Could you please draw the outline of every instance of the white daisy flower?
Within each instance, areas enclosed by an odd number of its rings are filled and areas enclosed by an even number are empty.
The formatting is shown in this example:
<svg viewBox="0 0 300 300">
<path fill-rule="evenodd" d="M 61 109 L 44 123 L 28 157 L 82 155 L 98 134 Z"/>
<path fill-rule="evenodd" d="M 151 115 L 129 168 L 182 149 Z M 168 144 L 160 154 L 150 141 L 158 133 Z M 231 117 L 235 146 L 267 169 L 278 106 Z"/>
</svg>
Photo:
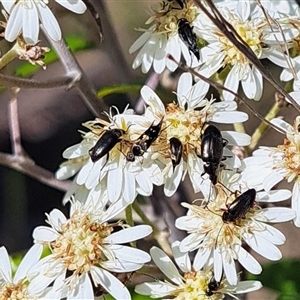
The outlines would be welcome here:
<svg viewBox="0 0 300 300">
<path fill-rule="evenodd" d="M 177 241 L 172 244 L 172 250 L 175 261 L 178 267 L 173 262 L 163 251 L 156 247 L 153 247 L 150 251 L 153 261 L 167 278 L 167 280 L 163 281 L 159 280 L 154 282 L 148 282 L 137 285 L 135 289 L 136 292 L 143 295 L 148 295 L 152 298 L 158 298 L 182 300 L 207 300 L 209 299 L 214 300 L 223 299 L 225 295 L 229 295 L 236 299 L 238 299 L 232 294 L 241 294 L 251 292 L 260 289 L 263 285 L 258 281 L 241 281 L 234 285 L 230 285 L 227 280 L 223 277 L 217 282 L 215 279 L 211 268 L 206 267 L 202 270 L 194 265 L 192 267 L 188 254 L 180 251 L 179 242 Z"/>
<path fill-rule="evenodd" d="M 240 81 L 245 95 L 250 99 L 258 100 L 261 98 L 263 89 L 263 78 L 260 72 L 248 60 L 224 35 L 208 18 L 201 15 L 195 22 L 195 32 L 209 44 L 201 49 L 201 63 L 203 63 L 198 72 L 208 78 L 223 68 L 229 71 L 224 83 L 224 86 L 234 92 L 237 92 Z M 253 12 L 250 8 L 250 3 L 247 1 L 239 1 L 237 10 L 229 11 L 227 7 L 220 6 L 219 10 L 222 15 L 235 29 L 239 35 L 248 45 L 252 50 L 259 60 L 267 58 L 275 64 L 284 68 L 288 68 L 292 62 L 282 51 L 280 45 L 282 45 L 298 35 L 298 30 L 287 24 L 286 20 L 276 19 L 277 24 L 281 25 L 281 31 L 275 26 L 271 28 L 265 18 L 261 9 L 257 5 Z M 223 97 L 227 100 L 233 100 L 235 95 L 223 90 Z"/>
<path fill-rule="evenodd" d="M 43 25 L 50 38 L 56 41 L 61 40 L 61 31 L 58 23 L 51 10 L 49 9 L 47 0 L 23 0 L 19 1 L 15 0 L 0 0 L 5 10 L 10 14 L 5 31 L 5 39 L 11 42 L 17 38 L 21 31 L 24 39 L 27 44 L 36 44 L 38 40 L 40 23 Z M 85 12 L 86 7 L 83 1 L 79 0 L 56 0 L 56 2 L 75 13 L 81 14 Z"/>
<path fill-rule="evenodd" d="M 300 116 L 298 116 L 295 121 L 293 126 L 282 120 L 276 118 L 271 121 L 287 133 L 285 138 L 283 144 L 276 147 L 262 147 L 254 152 L 252 157 L 246 158 L 244 162 L 246 166 L 244 171 L 242 173 L 242 178 L 250 185 L 259 185 L 267 191 L 270 191 L 271 188 L 284 179 L 288 182 L 294 182 L 292 193 L 291 207 L 295 210 L 296 216 L 293 223 L 298 227 L 300 227 Z M 261 176 L 255 176 L 255 174 L 259 174 Z"/>
<path fill-rule="evenodd" d="M 123 210 L 123 206 L 118 202 L 104 211 L 100 201 L 89 201 L 84 204 L 77 201 L 71 200 L 70 219 L 66 218 L 59 210 L 55 209 L 47 216 L 50 227 L 41 226 L 34 229 L 33 236 L 36 243 L 49 245 L 52 253 L 41 260 L 28 271 L 32 284 L 44 288 L 53 283 L 52 287 L 45 297 L 47 299 L 59 299 L 67 297 L 67 299 L 94 299 L 94 288 L 110 294 L 117 299 L 131 299 L 129 292 L 115 273 L 121 274 L 135 271 L 141 268 L 143 264 L 150 261 L 150 256 L 145 252 L 129 246 L 125 246 L 121 244 L 133 242 L 150 234 L 152 230 L 150 226 L 144 225 L 130 227 L 123 225 L 121 221 L 110 223 L 108 222 Z M 113 232 L 118 227 L 119 231 Z"/>
<path fill-rule="evenodd" d="M 180 244 L 180 250 L 184 252 L 197 250 L 194 262 L 194 266 L 198 269 L 202 268 L 206 261 L 213 259 L 215 277 L 218 282 L 224 272 L 229 283 L 233 285 L 237 283 L 237 277 L 235 264 L 235 260 L 239 261 L 242 266 L 251 273 L 256 274 L 260 274 L 262 270 L 261 266 L 255 258 L 243 248 L 243 241 L 256 252 L 268 259 L 274 261 L 281 259 L 282 256 L 280 250 L 276 246 L 285 243 L 285 236 L 277 229 L 271 226 L 269 223 L 285 222 L 294 218 L 295 214 L 292 209 L 282 207 L 260 208 L 255 201 L 270 202 L 282 201 L 290 197 L 291 193 L 287 190 L 282 190 L 266 192 L 262 191 L 258 192 L 254 189 L 246 189 L 242 187 L 240 182 L 235 182 L 230 184 L 224 184 L 229 190 L 225 189 L 223 185 L 217 184 L 217 195 L 213 200 L 200 205 L 183 203 L 181 204 L 188 209 L 187 215 L 177 219 L 175 225 L 179 229 L 187 231 L 188 235 Z M 245 194 L 237 194 L 228 190 L 235 191 L 240 187 Z"/>
<path fill-rule="evenodd" d="M 195 192 L 204 191 L 206 185 L 210 185 L 210 181 L 201 179 L 201 175 L 203 172 L 203 163 L 200 158 L 201 136 L 204 125 L 209 121 L 224 124 L 232 124 L 246 121 L 248 117 L 246 113 L 236 111 L 237 105 L 234 101 L 226 101 L 216 102 L 213 100 L 208 100 L 204 98 L 207 91 L 207 86 L 205 82 L 199 81 L 196 85 L 192 85 L 192 75 L 189 73 L 184 73 L 179 79 L 177 91 L 177 98 L 178 104 L 173 103 L 167 104 L 166 108 L 156 93 L 147 86 L 142 87 L 141 94 L 148 106 L 145 113 L 146 117 L 159 119 L 163 118 L 164 122 L 164 128 L 154 145 L 152 158 L 157 158 L 165 164 L 164 172 L 165 178 L 164 192 L 168 197 L 174 194 L 185 174 L 188 173 L 192 183 Z M 242 146 L 250 144 L 250 136 L 232 131 L 221 131 L 222 137 L 228 141 L 228 145 L 236 145 Z M 228 168 L 236 168 L 240 166 L 240 160 L 229 150 L 224 148 L 223 155 L 230 157 L 224 162 Z M 172 145 L 172 138 L 176 138 L 178 143 L 182 145 L 182 157 L 176 160 L 170 149 Z"/>
<path fill-rule="evenodd" d="M 108 200 L 113 203 L 120 199 L 126 201 L 125 205 L 133 202 L 137 194 L 148 196 L 152 194 L 153 184 L 158 185 L 163 184 L 163 178 L 162 171 L 155 161 L 151 158 L 150 151 L 151 146 L 142 156 L 129 158 L 127 154 L 132 153 L 132 147 L 134 143 L 149 127 L 153 125 L 153 120 L 147 119 L 142 116 L 134 115 L 132 110 L 125 110 L 123 114 L 118 113 L 116 116 L 109 115 L 110 123 L 99 119 L 82 124 L 91 130 L 83 136 L 83 141 L 79 144 L 70 147 L 63 152 L 63 157 L 69 160 L 62 164 L 56 174 L 56 177 L 63 180 L 72 176 L 78 172 L 72 190 L 77 198 L 77 191 L 81 194 L 82 186 L 89 191 L 89 197 L 100 197 L 99 193 L 103 193 L 103 187 L 107 192 Z M 105 133 L 110 130 L 121 130 L 122 133 L 112 149 L 105 155 L 99 159 L 92 153 L 97 153 L 97 143 Z M 83 199 L 79 195 L 77 199 Z"/>
<path fill-rule="evenodd" d="M 0 299 L 14 299 L 35 300 L 40 299 L 44 291 L 43 287 L 32 284 L 32 282 L 28 281 L 27 275 L 27 271 L 40 259 L 43 249 L 42 245 L 33 245 L 28 251 L 19 265 L 17 270 L 13 277 L 12 273 L 12 269 L 8 253 L 5 247 L 0 247 L 0 272 L 1 276 L 0 287 Z"/>
<path fill-rule="evenodd" d="M 130 55 L 140 49 L 133 63 L 133 68 L 137 69 L 141 64 L 143 73 L 147 73 L 150 69 L 152 65 L 155 72 L 159 74 L 167 67 L 170 71 L 174 71 L 179 66 L 166 57 L 170 53 L 179 62 L 182 54 L 188 66 L 198 64 L 198 60 L 193 51 L 190 51 L 179 35 L 178 31 L 180 20 L 184 20 L 185 24 L 189 26 L 191 31 L 193 28 L 193 22 L 197 15 L 199 10 L 192 0 L 185 0 L 182 9 L 178 7 L 173 7 L 176 1 L 165 1 L 161 2 L 161 8 L 157 11 L 153 10 L 153 15 L 147 20 L 146 25 L 154 23 L 149 29 L 141 30 L 145 32 L 136 40 L 129 50 Z M 197 44 L 196 36 L 194 36 L 195 42 Z"/>
</svg>

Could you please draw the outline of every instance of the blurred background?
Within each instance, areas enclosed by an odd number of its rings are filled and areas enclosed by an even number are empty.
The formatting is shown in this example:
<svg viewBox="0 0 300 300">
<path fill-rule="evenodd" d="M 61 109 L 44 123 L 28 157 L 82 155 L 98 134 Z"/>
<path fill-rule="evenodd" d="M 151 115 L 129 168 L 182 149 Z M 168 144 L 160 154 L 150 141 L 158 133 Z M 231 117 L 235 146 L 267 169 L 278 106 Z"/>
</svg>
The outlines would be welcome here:
<svg viewBox="0 0 300 300">
<path fill-rule="evenodd" d="M 150 8 L 154 1 L 131 1 L 127 0 L 111 1 L 100 1 L 96 0 L 92 2 L 100 15 L 104 30 L 104 42 L 100 44 L 97 26 L 88 11 L 83 15 L 75 15 L 58 5 L 53 1 L 49 4 L 60 24 L 63 35 L 83 70 L 98 90 L 104 87 L 124 83 L 136 84 L 141 87 L 150 75 L 141 73 L 140 69 L 134 70 L 130 67 L 136 54 L 129 55 L 128 49 L 141 33 L 133 29 L 143 27 L 150 14 Z M 62 156 L 63 149 L 81 141 L 79 130 L 85 130 L 80 124 L 93 118 L 75 89 L 56 88 L 41 90 L 19 90 L 18 99 L 22 144 L 26 152 L 37 164 L 50 171 L 55 172 L 63 161 Z M 64 192 L 50 187 L 9 168 L 0 166 L 0 244 L 5 245 L 10 254 L 28 248 L 32 245 L 32 230 L 39 225 L 45 225 L 45 212 L 49 212 L 56 207 L 68 214 L 68 207 L 63 207 L 61 202 Z M 286 261 L 272 264 L 253 254 L 260 261 L 267 264 L 260 280 L 272 289 L 265 288 L 261 291 L 250 295 L 248 299 L 300 299 L 300 278 L 298 274 L 300 267 L 300 230 L 290 223 L 276 225 L 287 237 L 287 242 L 280 248 Z M 169 224 L 172 231 L 170 240 L 182 239 L 184 232 L 178 232 L 171 224 L 173 219 L 184 213 L 179 202 L 195 200 L 200 195 L 194 195 L 189 182 L 185 182 L 177 193 L 172 199 L 164 197 L 161 188 L 155 189 L 153 197 L 145 200 L 154 205 L 154 215 L 159 219 L 163 227 Z M 45 59 L 49 61 L 46 71 L 30 66 L 28 62 L 15 61 L 1 71 L 6 74 L 37 78 L 43 80 L 63 75 L 63 69 L 53 53 L 48 53 Z M 0 91 L 0 152 L 11 153 L 8 128 L 7 109 L 9 94 L 4 90 Z M 275 101 L 275 90 L 266 82 L 263 98 L 258 102 L 250 102 L 264 116 Z M 121 94 L 107 96 L 104 100 L 106 105 L 114 104 L 122 109 L 129 101 L 133 105 L 140 95 L 136 92 L 129 95 Z M 283 142 L 283 136 L 270 128 L 259 145 L 273 146 Z M 245 125 L 247 133 L 251 135 L 260 122 L 241 104 L 240 109 L 249 113 L 249 120 Z M 285 107 L 280 114 L 287 121 L 292 123 L 297 113 L 292 107 Z M 11 46 L 3 38 L 0 42 L 1 54 L 6 53 Z M 266 67 L 270 69 L 277 80 L 281 70 L 266 63 Z M 174 95 L 169 91 L 163 91 L 168 97 L 164 101 L 173 101 Z M 41 35 L 41 46 L 48 45 L 45 37 Z M 169 79 L 168 84 L 176 88 L 176 82 Z M 172 210 L 172 215 L 166 215 L 166 210 Z M 280 188 L 291 188 L 287 184 Z M 290 206 L 287 202 L 279 204 Z M 281 290 L 281 298 L 277 298 Z M 160 84 L 159 89 L 164 89 Z"/>
</svg>

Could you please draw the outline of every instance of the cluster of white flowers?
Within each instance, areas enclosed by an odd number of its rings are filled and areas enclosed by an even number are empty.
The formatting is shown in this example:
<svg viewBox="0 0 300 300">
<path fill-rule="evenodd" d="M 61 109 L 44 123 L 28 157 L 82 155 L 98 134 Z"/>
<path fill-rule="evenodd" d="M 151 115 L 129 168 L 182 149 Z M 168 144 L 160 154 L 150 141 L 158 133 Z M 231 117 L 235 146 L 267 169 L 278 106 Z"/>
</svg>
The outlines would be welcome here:
<svg viewBox="0 0 300 300">
<path fill-rule="evenodd" d="M 258 281 L 241 281 L 236 267 L 237 262 L 251 274 L 260 274 L 263 268 L 250 252 L 250 248 L 268 260 L 277 261 L 283 257 L 277 246 L 285 243 L 285 236 L 271 224 L 292 221 L 300 228 L 300 116 L 296 117 L 293 127 L 278 117 L 270 121 L 287 133 L 283 143 L 275 147 L 261 147 L 245 159 L 233 150 L 249 145 L 252 139 L 247 133 L 230 130 L 219 130 L 219 125 L 241 124 L 248 120 L 248 114 L 239 110 L 235 97 L 240 83 L 246 98 L 260 100 L 263 93 L 263 75 L 198 5 L 192 0 L 163 0 L 146 23 L 150 25 L 130 48 L 131 54 L 139 50 L 132 67 L 140 67 L 145 74 L 152 68 L 160 75 L 166 68 L 172 73 L 178 66 L 169 56 L 180 62 L 182 56 L 186 63 L 203 76 L 223 83 L 224 87 L 234 92 L 220 91 L 218 99 L 207 93 L 211 85 L 187 73 L 181 74 L 177 82 L 176 101 L 162 101 L 153 89 L 144 84 L 140 92 L 145 104 L 145 112 L 139 115 L 127 106 L 122 113 L 115 106 L 102 118 L 98 117 L 82 124 L 86 129 L 80 143 L 69 147 L 63 153 L 64 161 L 56 172 L 57 179 L 64 180 L 75 176 L 62 202 L 70 206 L 69 218 L 56 208 L 46 215 L 49 226 L 39 226 L 33 231 L 34 246 L 28 251 L 13 277 L 7 250 L 0 247 L 0 299 L 94 299 L 107 293 L 118 299 L 132 299 L 126 286 L 132 274 L 152 260 L 168 279 L 141 283 L 134 288 L 136 292 L 154 298 L 216 300 L 257 290 L 263 285 Z M 241 44 L 246 44 L 259 61 L 265 59 L 282 68 L 281 81 L 293 81 L 293 89 L 287 92 L 300 104 L 300 52 L 298 47 L 300 35 L 300 9 L 281 1 L 263 1 L 264 9 L 253 1 L 224 1 L 215 3 L 219 13 L 237 33 Z M 185 238 L 172 244 L 172 258 L 157 247 L 152 247 L 149 253 L 136 247 L 136 241 L 151 235 L 152 227 L 148 225 L 130 225 L 119 219 L 139 195 L 151 196 L 155 186 L 162 186 L 166 197 L 172 197 L 187 174 L 195 193 L 202 192 L 202 200 L 182 204 L 187 210 L 187 214 L 176 219 L 175 227 L 186 232 Z M 27 44 L 34 44 L 38 41 L 39 25 L 43 25 L 50 38 L 60 41 L 61 35 L 58 23 L 44 0 L 1 1 L 9 16 L 4 37 L 11 42 L 21 35 Z M 87 9 L 81 0 L 56 1 L 75 13 L 82 13 Z M 273 188 L 281 180 L 294 183 L 292 191 Z M 276 203 L 291 198 L 291 208 L 279 207 Z M 50 249 L 50 255 L 42 255 L 44 247 Z M 204 3 L 205 10 L 212 12 L 208 4 Z"/>
</svg>

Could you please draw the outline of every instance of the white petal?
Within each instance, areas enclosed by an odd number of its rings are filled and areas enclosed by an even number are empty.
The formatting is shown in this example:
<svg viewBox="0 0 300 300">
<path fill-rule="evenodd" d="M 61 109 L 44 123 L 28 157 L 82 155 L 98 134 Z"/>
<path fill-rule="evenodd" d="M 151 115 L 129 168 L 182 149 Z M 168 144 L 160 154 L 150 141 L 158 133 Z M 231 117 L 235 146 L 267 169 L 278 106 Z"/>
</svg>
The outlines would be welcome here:
<svg viewBox="0 0 300 300">
<path fill-rule="evenodd" d="M 290 93 L 289 94 L 295 101 L 299 106 L 300 104 L 300 91 L 294 91 Z M 290 100 L 286 98 L 285 98 L 289 103 L 290 101 Z"/>
<path fill-rule="evenodd" d="M 282 190 L 272 190 L 268 192 L 263 192 L 265 191 L 259 192 L 258 192 L 256 197 L 257 201 L 262 202 L 270 202 L 270 203 L 282 201 L 287 199 L 291 197 L 291 192 L 288 190 L 280 189 Z"/>
<path fill-rule="evenodd" d="M 213 122 L 227 124 L 231 124 L 235 123 L 244 122 L 248 120 L 248 115 L 245 113 L 237 111 L 233 111 L 235 112 L 217 112 L 212 115 L 211 121 Z"/>
<path fill-rule="evenodd" d="M 184 108 L 185 105 L 187 100 L 186 98 L 187 94 L 191 88 L 192 86 L 192 75 L 189 73 L 183 73 L 180 77 L 178 81 L 177 95 L 178 103 L 181 108 Z"/>
<path fill-rule="evenodd" d="M 284 177 L 279 173 L 273 170 L 273 172 L 268 175 L 263 181 L 263 185 L 266 191 L 270 191 L 271 188 L 281 181 Z"/>
<path fill-rule="evenodd" d="M 108 221 L 108 220 L 112 219 L 117 215 L 125 210 L 125 209 L 128 205 L 128 203 L 121 198 L 121 199 L 114 203 L 109 206 L 107 210 L 106 210 L 101 218 L 101 221 L 104 222 Z"/>
<path fill-rule="evenodd" d="M 177 241 L 172 244 L 172 251 L 175 261 L 177 265 L 181 270 L 183 272 L 191 272 L 192 268 L 191 267 L 191 261 L 190 261 L 188 252 L 182 253 L 184 252 L 181 252 L 179 247 L 181 242 Z"/>
<path fill-rule="evenodd" d="M 129 204 L 133 202 L 136 196 L 136 185 L 135 174 L 128 172 L 127 171 L 126 176 L 124 176 L 124 187 L 123 196 L 125 201 Z"/>
<path fill-rule="evenodd" d="M 228 141 L 228 145 L 232 145 L 245 146 L 249 145 L 251 141 L 251 137 L 247 134 L 233 131 L 221 131 L 222 137 Z"/>
<path fill-rule="evenodd" d="M 153 186 L 149 178 L 146 174 L 145 172 L 141 172 L 137 177 L 136 175 L 136 180 L 138 185 L 137 189 L 138 193 L 139 193 L 145 196 L 148 196 L 152 194 Z"/>
<path fill-rule="evenodd" d="M 36 243 L 37 242 L 39 243 L 44 242 L 51 242 L 55 240 L 59 235 L 55 230 L 50 227 L 42 226 L 38 226 L 40 227 L 36 227 L 33 232 L 33 237 Z"/>
<path fill-rule="evenodd" d="M 151 254 L 153 260 L 157 266 L 164 274 L 167 277 L 173 282 L 176 284 L 181 284 L 182 282 L 181 276 L 178 271 L 178 270 L 172 261 L 163 251 L 156 247 L 152 247 L 150 250 L 150 254 Z"/>
<path fill-rule="evenodd" d="M 179 43 L 181 43 L 174 37 L 170 37 L 168 40 L 166 49 L 166 53 L 172 55 L 176 61 L 180 61 L 181 53 L 181 48 Z M 178 65 L 170 59 L 167 58 L 166 61 L 166 65 L 169 70 L 173 72 L 174 71 L 177 69 Z"/>
<path fill-rule="evenodd" d="M 204 81 L 200 80 L 192 87 L 192 88 L 189 99 L 188 108 L 191 109 L 201 106 L 202 101 L 207 93 L 209 88 L 209 84 Z"/>
<path fill-rule="evenodd" d="M 73 163 L 65 166 L 61 166 L 57 172 L 56 170 L 55 177 L 60 180 L 64 180 L 69 178 L 73 176 L 84 166 L 84 162 L 77 162 L 79 163 Z"/>
<path fill-rule="evenodd" d="M 37 262 L 40 258 L 43 250 L 43 246 L 41 245 L 36 244 L 31 247 L 23 258 L 16 272 L 13 280 L 16 285 L 20 280 L 22 280 L 26 278 L 28 269 Z"/>
<path fill-rule="evenodd" d="M 50 289 L 45 293 L 43 293 L 43 298 L 40 300 L 49 300 L 47 299 L 55 300 L 59 300 L 64 297 L 63 296 L 62 294 L 63 292 L 63 288 L 65 281 L 64 282 L 66 274 L 64 273 L 62 273 L 56 278 L 53 284 Z M 31 284 L 30 283 L 28 288 L 31 293 L 34 294 L 40 292 L 36 289 L 34 290 L 31 286 Z M 38 286 L 37 286 L 34 288 L 38 288 Z"/>
<path fill-rule="evenodd" d="M 123 171 L 122 167 L 120 167 L 109 171 L 108 173 L 107 180 L 107 185 L 108 197 L 110 201 L 114 203 L 115 202 L 120 198 L 122 192 L 123 184 Z"/>
<path fill-rule="evenodd" d="M 12 283 L 12 273 L 11 266 L 8 253 L 5 247 L 3 245 L 0 249 L 0 266 L 1 276 L 3 277 L 4 281 Z"/>
<path fill-rule="evenodd" d="M 225 252 L 223 255 L 223 262 L 224 272 L 229 283 L 229 284 L 234 285 L 238 284 L 237 283 L 237 272 L 236 272 L 234 259 L 231 256 L 227 257 L 226 256 Z"/>
<path fill-rule="evenodd" d="M 80 143 L 67 148 L 68 149 L 65 149 L 62 155 L 65 159 L 68 159 L 77 158 L 81 156 L 87 155 L 90 148 L 91 149 L 95 144 L 95 140 L 89 139 L 90 140 L 85 140 Z"/>
<path fill-rule="evenodd" d="M 156 281 L 158 282 L 146 282 L 142 284 L 137 285 L 135 288 L 135 292 L 142 295 L 155 295 L 155 298 L 162 297 L 172 294 L 176 289 L 177 288 L 176 286 L 172 286 L 169 284 L 165 283 L 161 281 Z M 158 296 L 158 297 L 156 296 L 157 294 Z"/>
<path fill-rule="evenodd" d="M 210 258 L 211 252 L 212 251 L 208 248 L 204 248 L 199 248 L 194 259 L 194 261 L 193 266 L 195 270 L 199 270 L 203 268 L 203 266 L 207 263 L 209 258 Z"/>
<path fill-rule="evenodd" d="M 79 0 L 56 0 L 57 4 L 58 3 L 69 10 L 75 13 L 80 14 L 84 13 L 86 10 L 86 6 L 83 1 Z"/>
<path fill-rule="evenodd" d="M 240 248 L 236 251 L 238 255 L 238 259 L 242 266 L 249 272 L 256 275 L 260 274 L 262 272 L 262 268 L 261 266 L 255 258 L 242 247 L 238 247 Z"/>
<path fill-rule="evenodd" d="M 22 33 L 25 40 L 28 44 L 34 44 L 37 42 L 39 33 L 39 20 L 37 6 L 37 5 L 39 5 L 32 1 L 30 7 L 31 8 L 27 8 L 23 7 L 23 24 L 22 28 L 23 32 Z"/>
<path fill-rule="evenodd" d="M 174 172 L 173 170 L 173 166 L 170 164 L 169 166 L 168 177 L 166 180 L 164 187 L 164 192 L 167 197 L 171 197 L 176 191 L 181 181 L 182 177 L 183 168 L 183 164 L 181 160 L 181 163 L 175 167 Z"/>
<path fill-rule="evenodd" d="M 53 209 L 50 213 L 49 212 L 48 219 L 53 228 L 59 231 L 61 230 L 61 226 L 67 222 L 67 218 L 65 216 L 61 211 L 57 209 Z"/>
<path fill-rule="evenodd" d="M 154 56 L 153 67 L 154 71 L 158 74 L 160 74 L 164 71 L 165 67 L 166 53 L 166 46 L 168 38 L 165 35 L 161 37 L 161 47 L 156 47 L 155 58 Z"/>
<path fill-rule="evenodd" d="M 259 289 L 263 287 L 261 283 L 262 282 L 257 281 L 253 281 L 247 280 L 249 281 L 242 281 L 238 282 L 238 284 L 235 291 L 235 294 L 240 294 L 247 293 L 258 290 Z"/>
<path fill-rule="evenodd" d="M 224 83 L 224 86 L 228 89 L 235 93 L 237 93 L 239 82 L 240 79 L 238 75 L 239 70 L 237 69 L 239 68 L 238 65 L 235 65 L 230 71 L 228 74 Z M 235 96 L 231 93 L 226 91 L 223 91 L 223 97 L 225 101 L 230 101 L 234 100 Z"/>
<path fill-rule="evenodd" d="M 93 288 L 91 283 L 90 278 L 87 273 L 83 273 L 80 277 L 79 281 L 76 285 L 76 288 L 71 289 L 71 292 L 67 299 L 70 300 L 75 300 L 73 299 L 82 300 L 87 300 L 94 299 L 94 293 Z"/>
<path fill-rule="evenodd" d="M 292 198 L 291 206 L 294 211 L 295 211 L 296 215 L 296 216 L 293 221 L 295 225 L 295 226 L 300 227 L 300 181 L 296 181 L 293 187 Z"/>
<path fill-rule="evenodd" d="M 11 10 L 15 3 L 15 1 L 1 1 L 2 4 L 5 10 L 10 14 L 11 14 Z"/>
<path fill-rule="evenodd" d="M 279 127 L 286 132 L 291 132 L 293 131 L 293 127 L 288 123 L 282 119 L 278 118 L 273 118 L 270 122 L 275 125 Z M 299 95 L 300 97 L 300 92 Z"/>
<path fill-rule="evenodd" d="M 284 207 L 272 207 L 268 208 L 265 208 L 263 209 L 264 213 L 263 215 L 266 219 L 267 217 L 268 222 L 284 222 L 292 220 L 295 216 L 295 212 L 292 209 Z"/>
<path fill-rule="evenodd" d="M 223 263 L 222 261 L 222 257 L 219 251 L 219 249 L 215 249 L 213 253 L 214 270 L 214 274 L 216 281 L 221 281 L 223 268 L 222 267 Z"/>
<path fill-rule="evenodd" d="M 254 235 L 259 236 L 267 240 L 275 245 L 281 245 L 285 243 L 286 239 L 284 235 L 277 229 L 270 225 L 266 224 L 264 226 L 266 227 L 264 231 L 258 231 L 254 233 L 256 234 Z"/>
<path fill-rule="evenodd" d="M 179 229 L 189 231 L 194 230 L 197 228 L 201 228 L 204 222 L 203 220 L 197 217 L 186 216 L 182 216 L 182 217 L 177 218 L 175 222 L 175 226 Z"/>
<path fill-rule="evenodd" d="M 254 67 L 253 68 L 253 77 L 255 81 L 256 88 L 256 92 L 253 98 L 255 100 L 260 100 L 261 96 L 262 98 L 263 86 L 263 79 L 262 75 L 258 69 Z"/>
<path fill-rule="evenodd" d="M 130 55 L 131 54 L 133 53 L 143 46 L 147 41 L 150 37 L 151 36 L 151 32 L 149 31 L 147 31 L 143 33 L 132 45 L 129 50 Z"/>
<path fill-rule="evenodd" d="M 93 267 L 91 271 L 92 278 L 96 285 L 100 285 L 112 296 L 116 299 L 129 300 L 131 300 L 131 296 L 129 292 L 125 286 L 114 276 L 109 272 L 103 269 L 101 269 L 97 267 Z"/>
<path fill-rule="evenodd" d="M 116 259 L 114 260 L 101 261 L 101 267 L 112 272 L 120 273 L 129 272 L 133 272 L 138 270 L 142 268 L 144 264 L 142 263 L 129 262 L 121 260 L 120 261 Z"/>
<path fill-rule="evenodd" d="M 263 238 L 253 235 L 251 235 L 250 239 L 248 234 L 247 239 L 245 237 L 245 241 L 251 248 L 262 256 L 270 260 L 275 261 L 279 260 L 283 257 L 279 249 L 271 243 Z"/>
<path fill-rule="evenodd" d="M 10 42 L 12 42 L 16 39 L 20 32 L 22 28 L 23 14 L 22 2 L 18 2 L 14 7 L 12 11 L 5 30 L 5 39 Z"/>
<path fill-rule="evenodd" d="M 293 62 L 288 56 L 277 50 L 276 50 L 272 49 L 274 50 L 268 52 L 267 57 L 267 58 L 275 64 L 282 67 L 283 68 L 289 68 L 291 63 L 293 66 Z"/>
<path fill-rule="evenodd" d="M 139 249 L 128 246 L 116 245 L 112 245 L 108 246 L 109 245 L 105 246 L 111 251 L 113 251 L 116 258 L 121 261 L 130 262 L 138 264 L 143 264 L 149 262 L 151 259 L 150 255 L 144 251 L 143 251 Z"/>
<path fill-rule="evenodd" d="M 145 237 L 149 235 L 152 231 L 152 230 L 151 226 L 145 225 L 139 225 L 134 227 L 126 228 L 124 229 L 112 234 L 106 238 L 105 237 L 105 242 L 115 244 L 132 242 Z"/>
<path fill-rule="evenodd" d="M 142 97 L 144 100 L 150 107 L 155 108 L 163 115 L 165 114 L 165 109 L 164 105 L 161 100 L 157 95 L 151 88 L 147 86 L 143 86 L 140 92 Z"/>
<path fill-rule="evenodd" d="M 181 241 L 180 247 L 180 251 L 185 252 L 189 251 L 193 251 L 199 248 L 199 246 L 206 234 L 199 235 L 201 234 L 198 233 L 191 233 Z"/>
<path fill-rule="evenodd" d="M 247 98 L 252 99 L 253 99 L 256 94 L 256 84 L 252 71 L 253 70 L 249 67 L 248 69 L 250 70 L 246 71 L 245 77 L 241 80 L 242 85 L 243 89 L 244 92 Z"/>
</svg>

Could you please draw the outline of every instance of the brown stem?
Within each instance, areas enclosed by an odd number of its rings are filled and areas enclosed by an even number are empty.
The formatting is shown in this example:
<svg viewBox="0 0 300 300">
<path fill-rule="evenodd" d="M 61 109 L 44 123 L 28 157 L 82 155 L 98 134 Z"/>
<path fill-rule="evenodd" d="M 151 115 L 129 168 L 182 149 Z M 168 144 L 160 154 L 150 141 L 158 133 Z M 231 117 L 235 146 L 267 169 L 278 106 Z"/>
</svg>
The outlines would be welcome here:
<svg viewBox="0 0 300 300">
<path fill-rule="evenodd" d="M 62 181 L 58 180 L 54 177 L 53 173 L 41 167 L 36 165 L 32 160 L 21 156 L 12 155 L 10 154 L 0 153 L 0 165 L 9 167 L 10 168 L 16 170 L 33 178 L 49 186 L 57 189 L 63 191 L 67 191 L 70 185 L 70 181 Z"/>
<path fill-rule="evenodd" d="M 18 91 L 15 89 L 11 88 L 10 91 L 11 96 L 8 102 L 8 116 L 9 128 L 11 143 L 13 155 L 20 156 L 24 153 L 23 152 L 21 144 L 21 139 L 19 123 L 18 110 L 17 98 L 16 96 Z"/>
</svg>

